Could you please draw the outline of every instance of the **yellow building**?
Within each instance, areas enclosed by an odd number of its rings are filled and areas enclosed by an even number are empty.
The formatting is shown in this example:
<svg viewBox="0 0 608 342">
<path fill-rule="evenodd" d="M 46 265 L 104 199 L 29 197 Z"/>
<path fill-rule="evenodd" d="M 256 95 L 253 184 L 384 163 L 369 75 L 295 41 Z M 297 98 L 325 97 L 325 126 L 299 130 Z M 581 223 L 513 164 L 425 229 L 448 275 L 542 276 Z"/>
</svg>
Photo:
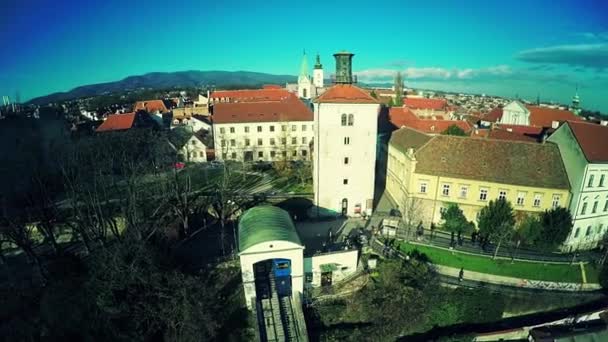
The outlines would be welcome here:
<svg viewBox="0 0 608 342">
<path fill-rule="evenodd" d="M 410 128 L 404 127 L 392 133 L 388 147 L 386 191 L 402 212 L 423 221 L 425 225 L 441 223 L 441 211 L 450 203 L 456 203 L 463 211 L 467 219 L 476 223 L 478 212 L 492 200 L 505 197 L 517 212 L 539 212 L 559 206 L 567 207 L 570 199 L 569 182 L 557 145 L 550 143 L 545 144 L 441 135 L 437 136 L 430 136 Z"/>
</svg>

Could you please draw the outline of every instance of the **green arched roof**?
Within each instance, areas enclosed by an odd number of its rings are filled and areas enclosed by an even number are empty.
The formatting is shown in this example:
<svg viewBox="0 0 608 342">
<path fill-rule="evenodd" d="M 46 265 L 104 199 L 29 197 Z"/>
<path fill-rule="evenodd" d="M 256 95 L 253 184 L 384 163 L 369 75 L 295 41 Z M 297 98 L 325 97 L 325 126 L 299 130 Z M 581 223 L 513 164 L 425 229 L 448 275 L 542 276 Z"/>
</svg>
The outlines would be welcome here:
<svg viewBox="0 0 608 342">
<path fill-rule="evenodd" d="M 288 241 L 300 245 L 302 244 L 290 216 L 285 210 L 272 206 L 259 206 L 247 210 L 241 217 L 238 226 L 238 237 L 239 251 L 243 251 L 257 244 L 270 241 Z"/>
</svg>

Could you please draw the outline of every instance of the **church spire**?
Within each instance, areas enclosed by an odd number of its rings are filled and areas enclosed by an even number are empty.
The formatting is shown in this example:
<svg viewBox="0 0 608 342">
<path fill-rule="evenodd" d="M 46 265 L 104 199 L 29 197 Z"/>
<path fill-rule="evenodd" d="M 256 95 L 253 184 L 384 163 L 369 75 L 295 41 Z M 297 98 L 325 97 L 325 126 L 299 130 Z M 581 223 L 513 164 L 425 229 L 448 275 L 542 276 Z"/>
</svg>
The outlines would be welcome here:
<svg viewBox="0 0 608 342">
<path fill-rule="evenodd" d="M 572 112 L 576 115 L 579 115 L 581 111 L 580 104 L 580 98 L 578 94 L 578 86 L 577 84 L 576 91 L 576 92 L 573 98 L 572 99 L 572 103 L 571 108 Z"/>
<path fill-rule="evenodd" d="M 308 65 L 307 58 L 305 50 L 304 49 L 300 70 L 300 77 L 308 77 Z"/>
<path fill-rule="evenodd" d="M 318 53 L 317 52 L 316 58 L 316 62 L 314 66 L 314 69 L 322 69 L 322 65 L 320 61 L 320 57 Z"/>
</svg>

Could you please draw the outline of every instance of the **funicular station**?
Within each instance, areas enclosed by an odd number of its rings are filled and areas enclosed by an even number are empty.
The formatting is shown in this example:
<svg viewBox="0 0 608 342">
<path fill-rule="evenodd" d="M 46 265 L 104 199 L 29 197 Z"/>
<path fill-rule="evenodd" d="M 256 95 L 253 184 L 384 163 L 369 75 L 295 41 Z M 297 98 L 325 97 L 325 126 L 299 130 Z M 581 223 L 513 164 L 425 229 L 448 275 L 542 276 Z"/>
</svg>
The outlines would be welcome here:
<svg viewBox="0 0 608 342">
<path fill-rule="evenodd" d="M 343 249 L 322 253 L 311 253 L 313 248 L 309 248 L 309 253 L 305 255 L 305 246 L 289 214 L 282 209 L 272 206 L 260 206 L 249 209 L 241 216 L 238 227 L 238 235 L 239 253 L 244 291 L 247 306 L 255 315 L 259 341 L 308 341 L 308 337 L 302 307 L 304 290 L 328 284 L 328 279 L 332 279 L 336 282 L 356 272 L 358 263 L 358 249 Z"/>
</svg>

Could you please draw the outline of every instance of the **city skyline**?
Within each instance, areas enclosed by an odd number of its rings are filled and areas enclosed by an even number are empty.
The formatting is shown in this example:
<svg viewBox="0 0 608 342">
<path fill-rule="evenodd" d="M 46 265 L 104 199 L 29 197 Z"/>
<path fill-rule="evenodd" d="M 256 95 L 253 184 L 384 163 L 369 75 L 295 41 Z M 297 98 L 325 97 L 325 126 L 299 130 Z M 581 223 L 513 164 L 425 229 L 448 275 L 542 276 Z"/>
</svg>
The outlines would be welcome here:
<svg viewBox="0 0 608 342">
<path fill-rule="evenodd" d="M 0 39 L 14 48 L 0 58 L 0 93 L 13 96 L 18 90 L 23 100 L 88 84 L 116 81 L 125 77 L 153 72 L 167 72 L 187 70 L 242 70 L 280 74 L 297 75 L 303 49 L 307 50 L 310 66 L 316 53 L 320 54 L 328 75 L 334 68 L 332 53 L 344 49 L 355 53 L 354 71 L 363 83 L 390 82 L 396 71 L 403 71 L 407 86 L 449 91 L 482 93 L 510 97 L 518 95 L 525 98 L 568 103 L 578 87 L 584 109 L 608 111 L 608 100 L 601 94 L 608 84 L 608 5 L 599 1 L 561 1 L 558 7 L 547 1 L 531 3 L 516 1 L 507 5 L 475 1 L 464 7 L 440 1 L 430 5 L 394 2 L 377 4 L 350 2 L 335 4 L 316 2 L 288 4 L 272 1 L 253 5 L 245 2 L 209 3 L 185 2 L 180 8 L 155 1 L 125 4 L 111 0 L 80 7 L 65 1 L 51 8 L 42 1 L 4 3 Z"/>
</svg>

